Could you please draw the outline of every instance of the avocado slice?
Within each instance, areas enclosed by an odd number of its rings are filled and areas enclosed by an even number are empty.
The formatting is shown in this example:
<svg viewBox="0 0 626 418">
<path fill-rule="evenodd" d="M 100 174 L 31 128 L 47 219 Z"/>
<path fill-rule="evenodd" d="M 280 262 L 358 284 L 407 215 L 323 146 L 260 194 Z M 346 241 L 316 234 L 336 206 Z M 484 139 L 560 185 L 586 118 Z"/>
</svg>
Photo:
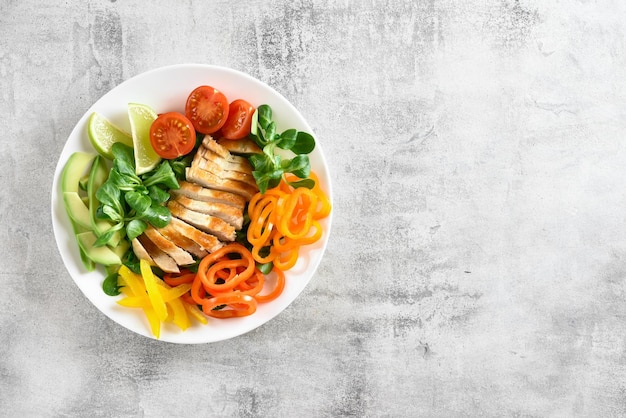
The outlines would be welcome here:
<svg viewBox="0 0 626 418">
<path fill-rule="evenodd" d="M 80 248 L 86 255 L 90 259 L 96 263 L 108 266 L 121 264 L 121 259 L 116 253 L 107 246 L 95 247 L 94 244 L 97 238 L 93 231 L 86 231 L 76 235 Z"/>
<path fill-rule="evenodd" d="M 66 210 L 70 218 L 78 225 L 87 230 L 91 230 L 92 228 L 91 219 L 89 209 L 80 195 L 76 192 L 62 192 Z"/>
<path fill-rule="evenodd" d="M 98 237 L 113 226 L 110 222 L 97 218 L 96 213 L 100 203 L 96 196 L 96 192 L 108 178 L 109 171 L 106 165 L 104 158 L 98 155 L 95 158 L 91 168 L 87 185 L 87 192 L 89 204 L 89 213 L 91 220 L 91 228 Z M 120 233 L 116 232 L 106 244 L 112 247 L 116 247 L 119 243 L 122 237 Z"/>
<path fill-rule="evenodd" d="M 63 192 L 73 192 L 78 193 L 80 188 L 79 183 L 80 180 L 92 165 L 96 155 L 83 152 L 76 152 L 71 155 L 66 164 L 62 173 L 61 180 L 61 188 Z"/>
<path fill-rule="evenodd" d="M 94 263 L 102 264 L 106 266 L 110 265 L 121 264 L 121 259 L 119 255 L 130 244 L 121 239 L 121 233 L 116 233 L 107 244 L 110 246 L 93 247 L 97 237 L 97 233 L 105 231 L 111 227 L 110 223 L 96 218 L 95 214 L 99 203 L 95 195 L 97 190 L 108 177 L 108 169 L 100 156 L 83 152 L 75 152 L 69 158 L 63 170 L 61 177 L 61 186 L 65 208 L 70 220 L 75 235 L 78 242 L 81 259 L 87 271 L 93 271 L 95 267 Z M 83 193 L 86 185 L 87 191 L 87 197 Z M 85 186 L 85 178 L 89 179 Z"/>
</svg>

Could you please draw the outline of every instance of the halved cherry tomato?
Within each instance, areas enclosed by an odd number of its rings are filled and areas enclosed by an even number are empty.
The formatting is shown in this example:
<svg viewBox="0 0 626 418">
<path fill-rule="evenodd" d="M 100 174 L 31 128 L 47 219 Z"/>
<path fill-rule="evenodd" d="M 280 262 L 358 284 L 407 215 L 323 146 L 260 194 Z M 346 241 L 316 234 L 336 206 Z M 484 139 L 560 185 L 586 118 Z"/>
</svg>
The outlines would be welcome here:
<svg viewBox="0 0 626 418">
<path fill-rule="evenodd" d="M 170 112 L 159 115 L 152 124 L 150 130 L 150 141 L 153 148 L 158 155 L 166 159 L 173 159 L 191 152 L 195 146 L 196 140 L 196 134 L 192 123 L 183 114 L 176 112 Z"/>
<path fill-rule="evenodd" d="M 237 99 L 230 104 L 228 118 L 221 131 L 224 138 L 232 140 L 236 140 L 244 138 L 250 134 L 252 117 L 256 108 L 246 101 L 241 99 Z"/>
<path fill-rule="evenodd" d="M 196 131 L 205 134 L 210 134 L 218 131 L 225 123 L 228 117 L 229 107 L 227 99 L 223 93 L 216 89 L 210 86 L 203 85 L 198 87 L 192 91 L 188 97 L 186 104 L 185 113 L 187 117 L 192 123 Z"/>
</svg>

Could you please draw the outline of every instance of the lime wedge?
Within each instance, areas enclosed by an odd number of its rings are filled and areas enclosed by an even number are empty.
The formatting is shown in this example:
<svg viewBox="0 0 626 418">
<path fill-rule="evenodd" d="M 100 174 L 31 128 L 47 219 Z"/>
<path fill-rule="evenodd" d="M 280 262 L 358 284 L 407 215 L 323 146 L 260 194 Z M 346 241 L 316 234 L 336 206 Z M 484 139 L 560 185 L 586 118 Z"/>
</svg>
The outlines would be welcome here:
<svg viewBox="0 0 626 418">
<path fill-rule="evenodd" d="M 101 114 L 94 112 L 89 116 L 87 130 L 89 139 L 93 147 L 99 154 L 108 159 L 113 159 L 111 148 L 114 142 L 119 142 L 132 147 L 133 145 L 133 141 L 131 135 L 125 132 L 113 124 Z"/>
<path fill-rule="evenodd" d="M 135 158 L 136 170 L 136 174 L 140 175 L 153 170 L 162 159 L 154 150 L 150 142 L 150 128 L 152 124 L 157 117 L 156 113 L 153 109 L 146 105 L 134 103 L 129 103 L 128 108 Z"/>
</svg>

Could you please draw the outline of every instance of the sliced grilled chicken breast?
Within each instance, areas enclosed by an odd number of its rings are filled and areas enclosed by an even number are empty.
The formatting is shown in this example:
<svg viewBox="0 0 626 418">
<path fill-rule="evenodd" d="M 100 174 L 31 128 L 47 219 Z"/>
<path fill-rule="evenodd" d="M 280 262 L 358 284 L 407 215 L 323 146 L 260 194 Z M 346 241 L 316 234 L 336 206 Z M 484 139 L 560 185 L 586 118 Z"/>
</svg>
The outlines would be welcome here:
<svg viewBox="0 0 626 418">
<path fill-rule="evenodd" d="M 212 151 L 217 154 L 223 158 L 228 159 L 232 154 L 224 147 L 218 144 L 210 135 L 206 135 L 202 141 L 202 146 Z"/>
<path fill-rule="evenodd" d="M 251 172 L 248 173 L 239 171 L 223 169 L 217 161 L 225 161 L 222 159 L 217 158 L 214 160 L 200 157 L 193 161 L 198 167 L 211 173 L 221 178 L 226 179 L 239 181 L 247 184 L 255 189 L 257 188 L 256 182 Z M 211 158 L 217 155 L 213 154 L 208 156 Z"/>
<path fill-rule="evenodd" d="M 146 235 L 142 234 L 137 238 L 143 247 L 149 255 L 154 262 L 155 265 L 165 272 L 174 273 L 179 273 L 180 271 L 177 264 L 172 258 L 157 247 Z"/>
<path fill-rule="evenodd" d="M 258 190 L 258 188 L 242 182 L 234 180 L 220 178 L 220 177 L 193 164 L 186 169 L 187 180 L 205 187 L 242 195 L 248 202 Z"/>
<path fill-rule="evenodd" d="M 180 194 L 174 200 L 186 208 L 196 212 L 202 213 L 217 217 L 227 222 L 232 225 L 238 230 L 242 228 L 243 220 L 243 211 L 233 206 L 217 203 L 201 201 L 189 198 Z"/>
<path fill-rule="evenodd" d="M 176 245 L 171 241 L 165 237 L 156 229 L 150 225 L 149 225 L 144 233 L 148 238 L 151 241 L 162 251 L 171 257 L 175 261 L 177 265 L 182 266 L 193 264 L 195 260 L 193 258 L 189 253 Z"/>
<path fill-rule="evenodd" d="M 176 245 L 196 257 L 202 258 L 208 254 L 208 251 L 192 239 L 187 236 L 174 227 L 171 222 L 167 226 L 159 229 L 159 233 Z"/>
<path fill-rule="evenodd" d="M 152 265 L 156 265 L 154 261 L 147 251 L 136 237 L 131 242 L 132 247 L 133 251 L 135 254 L 139 259 L 143 259 L 147 261 Z"/>
<path fill-rule="evenodd" d="M 221 219 L 207 214 L 197 212 L 186 208 L 174 200 L 173 200 L 168 203 L 168 207 L 170 210 L 172 215 L 194 226 L 203 231 L 216 236 L 219 239 L 223 241 L 234 241 L 236 236 L 235 227 Z"/>
<path fill-rule="evenodd" d="M 258 145 L 248 138 L 243 138 L 245 139 L 236 140 L 218 139 L 216 142 L 221 146 L 226 149 L 232 154 L 246 155 L 250 155 L 256 153 L 262 153 L 261 149 Z"/>
<path fill-rule="evenodd" d="M 202 248 L 208 252 L 214 252 L 225 245 L 215 236 L 204 232 L 182 220 L 175 217 L 173 217 L 168 226 L 170 226 L 179 233 L 192 240 Z"/>
<path fill-rule="evenodd" d="M 231 171 L 248 174 L 252 173 L 253 168 L 247 159 L 239 156 L 230 155 L 227 159 L 223 157 L 211 150 L 203 146 L 200 146 L 195 157 L 203 158 L 212 162 L 222 170 L 225 171 Z"/>
<path fill-rule="evenodd" d="M 180 187 L 181 188 L 169 190 L 174 197 L 182 195 L 195 200 L 210 202 L 219 203 L 233 206 L 243 211 L 247 200 L 241 195 L 233 193 L 207 188 L 197 184 L 186 181 L 179 181 Z"/>
<path fill-rule="evenodd" d="M 237 155 L 231 154 L 227 147 L 221 145 L 210 137 L 209 138 L 205 137 L 202 142 L 203 148 L 207 149 L 221 157 L 226 160 L 230 163 L 238 166 L 237 171 L 242 170 L 250 171 L 252 170 L 252 166 L 248 160 L 244 157 Z M 263 151 L 259 149 L 259 153 Z"/>
</svg>

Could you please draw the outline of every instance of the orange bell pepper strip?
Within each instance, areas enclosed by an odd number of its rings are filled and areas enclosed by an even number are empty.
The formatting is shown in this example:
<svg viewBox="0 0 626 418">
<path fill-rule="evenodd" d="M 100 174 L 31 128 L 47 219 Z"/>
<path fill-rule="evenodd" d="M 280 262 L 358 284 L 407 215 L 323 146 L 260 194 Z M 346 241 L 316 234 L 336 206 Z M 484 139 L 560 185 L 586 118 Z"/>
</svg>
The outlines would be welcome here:
<svg viewBox="0 0 626 418">
<path fill-rule="evenodd" d="M 236 243 L 231 243 L 214 252 L 203 258 L 198 267 L 198 271 L 192 287 L 192 294 L 198 296 L 198 290 L 201 283 L 205 291 L 210 294 L 231 289 L 238 283 L 252 276 L 255 269 L 255 263 L 251 254 L 243 245 Z M 235 274 L 232 280 L 226 282 L 222 285 L 218 284 L 215 275 L 217 272 L 226 268 L 232 269 L 242 265 L 245 269 L 239 273 Z M 232 260 L 228 259 L 224 260 L 219 259 L 228 254 L 238 254 L 241 258 Z M 201 304 L 200 299 L 193 298 L 199 304 Z"/>
<path fill-rule="evenodd" d="M 180 275 L 166 274 L 164 275 L 163 280 L 166 283 L 171 286 L 176 286 L 187 283 L 192 283 L 195 277 L 196 273 L 185 273 Z"/>
<path fill-rule="evenodd" d="M 218 318 L 228 318 L 246 316 L 253 314 L 256 311 L 257 305 L 256 299 L 248 295 L 243 294 L 239 292 L 229 292 L 204 300 L 202 305 L 203 311 L 206 315 Z M 223 305 L 227 305 L 222 309 L 216 310 L 215 308 Z"/>
<path fill-rule="evenodd" d="M 311 172 L 310 178 L 314 181 L 314 187 L 310 189 L 303 187 L 294 188 L 285 181 L 281 181 L 277 187 L 268 190 L 263 194 L 258 193 L 252 198 L 248 207 L 248 214 L 251 219 L 247 237 L 252 247 L 251 252 L 255 261 L 262 264 L 272 262 L 281 270 L 288 270 L 294 266 L 298 258 L 300 247 L 314 243 L 320 239 L 323 232 L 319 220 L 329 215 L 331 208 L 330 201 L 321 188 L 316 174 Z M 287 174 L 284 179 L 291 181 L 298 180 L 294 175 Z M 262 252 L 267 247 L 271 247 L 268 255 Z"/>
<path fill-rule="evenodd" d="M 283 271 L 274 266 L 273 271 L 276 275 L 276 283 L 274 287 L 271 292 L 265 295 L 256 294 L 254 297 L 259 303 L 264 303 L 269 302 L 276 299 L 283 292 L 285 285 L 285 276 Z"/>
</svg>

